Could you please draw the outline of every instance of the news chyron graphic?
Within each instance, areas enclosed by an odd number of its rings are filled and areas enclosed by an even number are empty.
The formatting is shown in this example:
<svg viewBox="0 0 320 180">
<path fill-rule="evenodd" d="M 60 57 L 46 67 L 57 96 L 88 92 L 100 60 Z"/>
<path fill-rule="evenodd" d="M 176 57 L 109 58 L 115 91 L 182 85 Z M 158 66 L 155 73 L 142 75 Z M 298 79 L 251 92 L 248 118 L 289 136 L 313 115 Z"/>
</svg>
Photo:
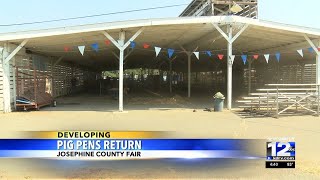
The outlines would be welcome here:
<svg viewBox="0 0 320 180">
<path fill-rule="evenodd" d="M 0 139 L 0 157 L 5 158 L 38 158 L 65 160 L 135 160 L 158 159 L 246 159 L 261 159 L 261 157 L 257 157 L 249 151 L 247 147 L 250 146 L 250 140 L 240 139 L 176 139 L 169 136 L 167 132 L 139 132 L 85 131 L 59 131 L 55 132 L 24 132 L 24 138 L 16 139 Z"/>
<path fill-rule="evenodd" d="M 295 168 L 295 142 L 291 141 L 290 143 L 288 140 L 282 139 L 284 140 L 280 140 L 270 141 L 266 143 L 267 155 L 266 164 L 266 168 Z"/>
</svg>

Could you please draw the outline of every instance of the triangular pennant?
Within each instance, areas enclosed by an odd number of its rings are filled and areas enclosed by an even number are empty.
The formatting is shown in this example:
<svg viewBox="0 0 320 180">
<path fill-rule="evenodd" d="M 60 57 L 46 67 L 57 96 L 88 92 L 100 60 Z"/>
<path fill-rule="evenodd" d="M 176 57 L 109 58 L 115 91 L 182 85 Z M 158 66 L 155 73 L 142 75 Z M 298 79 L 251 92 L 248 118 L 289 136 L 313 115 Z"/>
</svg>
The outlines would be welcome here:
<svg viewBox="0 0 320 180">
<path fill-rule="evenodd" d="M 253 57 L 256 61 L 259 57 L 259 55 L 253 55 Z"/>
<path fill-rule="evenodd" d="M 220 60 L 222 60 L 224 56 L 223 54 L 218 54 L 219 61 Z"/>
<path fill-rule="evenodd" d="M 235 55 L 231 55 L 230 57 L 231 63 L 232 65 L 234 63 Z"/>
<path fill-rule="evenodd" d="M 241 55 L 241 59 L 242 58 L 244 64 L 246 64 L 247 59 L 247 55 Z"/>
<path fill-rule="evenodd" d="M 136 42 L 132 41 L 130 42 L 130 46 L 132 49 L 136 47 Z"/>
<path fill-rule="evenodd" d="M 64 49 L 65 52 L 67 52 L 71 49 L 69 47 L 65 46 Z"/>
<path fill-rule="evenodd" d="M 197 58 L 199 61 L 199 52 L 193 52 L 193 53 Z"/>
<path fill-rule="evenodd" d="M 155 48 L 156 56 L 156 58 L 159 54 L 161 50 L 161 48 L 159 47 L 153 47 Z"/>
<path fill-rule="evenodd" d="M 301 55 L 299 56 L 303 57 L 303 51 L 304 50 L 300 49 L 296 51 Z"/>
<path fill-rule="evenodd" d="M 316 48 L 319 50 L 317 51 L 320 51 L 320 47 Z"/>
<path fill-rule="evenodd" d="M 111 43 L 111 41 L 109 40 L 105 40 L 105 43 L 108 47 Z"/>
<path fill-rule="evenodd" d="M 174 52 L 174 49 L 169 49 L 171 48 L 167 49 L 169 59 L 170 58 L 171 58 Z"/>
<path fill-rule="evenodd" d="M 143 47 L 144 49 L 148 49 L 150 46 L 149 44 L 145 43 L 144 42 Z"/>
<path fill-rule="evenodd" d="M 80 52 L 82 55 L 83 57 L 84 54 L 85 46 L 78 46 L 78 48 Z"/>
<path fill-rule="evenodd" d="M 206 54 L 211 57 L 212 55 L 211 51 L 206 51 Z"/>
<path fill-rule="evenodd" d="M 267 64 L 268 63 L 270 55 L 268 54 L 264 54 L 264 56 L 266 60 Z"/>
<path fill-rule="evenodd" d="M 310 53 L 311 51 L 311 53 L 315 51 L 312 49 L 314 48 L 310 47 L 308 49 Z"/>
<path fill-rule="evenodd" d="M 279 63 L 280 59 L 280 53 L 279 52 L 275 54 L 276 58 Z"/>
<path fill-rule="evenodd" d="M 92 49 L 97 52 L 98 52 L 99 48 L 99 47 L 98 43 L 95 43 L 91 45 Z"/>
</svg>

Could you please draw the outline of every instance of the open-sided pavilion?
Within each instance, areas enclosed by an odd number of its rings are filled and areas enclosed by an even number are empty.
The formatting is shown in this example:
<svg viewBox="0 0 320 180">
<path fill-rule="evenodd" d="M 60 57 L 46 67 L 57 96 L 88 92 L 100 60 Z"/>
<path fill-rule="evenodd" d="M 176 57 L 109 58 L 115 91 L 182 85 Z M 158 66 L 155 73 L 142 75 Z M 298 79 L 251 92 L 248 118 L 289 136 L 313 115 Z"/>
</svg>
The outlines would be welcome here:
<svg viewBox="0 0 320 180">
<path fill-rule="evenodd" d="M 320 44 L 320 30 L 236 16 L 209 16 L 207 17 L 187 17 L 156 19 L 149 19 L 104 23 L 18 32 L 0 34 L 1 59 L 0 74 L 0 97 L 1 101 L 0 108 L 5 112 L 10 112 L 18 92 L 17 82 L 16 67 L 31 63 L 40 65 L 43 70 L 52 76 L 53 96 L 63 96 L 66 92 L 66 77 L 75 73 L 89 79 L 106 70 L 119 70 L 119 111 L 123 111 L 123 87 L 124 69 L 130 69 L 144 67 L 148 64 L 154 69 L 171 68 L 175 71 L 187 73 L 188 85 L 188 97 L 192 96 L 191 71 L 208 71 L 208 64 L 203 62 L 215 60 L 218 54 L 225 55 L 221 60 L 226 63 L 227 84 L 227 108 L 232 109 L 233 77 L 238 75 L 232 75 L 234 66 L 243 66 L 243 54 L 249 63 L 253 61 L 260 61 L 259 66 L 267 66 L 266 58 L 269 54 L 269 62 L 278 60 L 283 64 L 294 64 L 298 61 L 311 64 L 316 64 L 316 82 L 318 85 L 320 78 L 320 58 L 318 48 Z M 154 47 L 162 47 L 160 54 L 156 57 Z M 78 50 L 78 46 L 86 46 L 83 56 Z M 174 49 L 174 55 L 169 59 L 167 49 Z M 168 61 L 170 66 L 161 66 L 162 59 Z M 98 49 L 91 49 L 92 44 L 98 44 Z M 173 59 L 180 65 L 172 66 Z M 148 44 L 151 48 L 143 48 L 144 43 Z M 132 41 L 136 43 L 135 47 L 131 48 Z M 302 50 L 303 56 L 297 52 L 297 50 Z M 199 59 L 194 55 L 199 52 Z M 280 59 L 275 54 L 281 53 Z M 209 50 L 213 56 L 207 55 Z"/>
</svg>

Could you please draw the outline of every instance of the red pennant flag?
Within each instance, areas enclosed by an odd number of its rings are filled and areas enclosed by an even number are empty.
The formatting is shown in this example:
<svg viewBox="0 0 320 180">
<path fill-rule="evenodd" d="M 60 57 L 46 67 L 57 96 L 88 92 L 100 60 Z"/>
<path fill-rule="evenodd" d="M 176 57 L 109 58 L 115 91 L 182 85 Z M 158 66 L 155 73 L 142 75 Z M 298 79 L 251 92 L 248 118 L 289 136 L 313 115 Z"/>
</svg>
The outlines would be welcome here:
<svg viewBox="0 0 320 180">
<path fill-rule="evenodd" d="M 147 49 L 151 46 L 149 44 L 145 43 L 144 42 L 143 46 L 146 50 Z"/>
<path fill-rule="evenodd" d="M 316 48 L 319 50 L 317 51 L 320 51 L 320 47 Z"/>
<path fill-rule="evenodd" d="M 64 47 L 64 51 L 67 52 L 71 49 L 68 47 Z"/>
<path fill-rule="evenodd" d="M 105 44 L 108 46 L 111 44 L 110 40 L 105 40 Z"/>
<path fill-rule="evenodd" d="M 253 57 L 256 61 L 258 59 L 259 55 L 253 55 Z"/>
<path fill-rule="evenodd" d="M 224 55 L 222 54 L 218 54 L 218 57 L 221 61 L 223 59 Z"/>
</svg>

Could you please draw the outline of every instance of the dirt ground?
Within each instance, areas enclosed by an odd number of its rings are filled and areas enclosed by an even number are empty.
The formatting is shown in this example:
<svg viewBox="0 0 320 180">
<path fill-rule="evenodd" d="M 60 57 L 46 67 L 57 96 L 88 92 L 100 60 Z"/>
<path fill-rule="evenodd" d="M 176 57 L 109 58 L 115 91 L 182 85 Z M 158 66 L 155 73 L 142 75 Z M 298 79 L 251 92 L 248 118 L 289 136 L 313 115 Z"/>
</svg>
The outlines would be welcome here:
<svg viewBox="0 0 320 180">
<path fill-rule="evenodd" d="M 45 160 L 0 159 L 0 179 L 320 179 L 320 156 L 316 154 L 320 148 L 319 142 L 320 136 L 320 118 L 312 116 L 281 117 L 280 119 L 268 118 L 253 118 L 243 119 L 233 112 L 228 111 L 220 112 L 207 112 L 202 109 L 211 106 L 211 100 L 203 100 L 202 104 L 195 100 L 186 100 L 179 97 L 169 97 L 163 105 L 157 101 L 141 104 L 127 97 L 125 101 L 126 112 L 122 113 L 114 112 L 117 108 L 117 101 L 107 97 L 100 97 L 85 95 L 80 97 L 71 97 L 58 99 L 58 107 L 52 107 L 44 108 L 39 111 L 21 112 L 16 112 L 5 114 L 0 114 L 0 137 L 9 138 L 14 132 L 21 131 L 90 130 L 125 130 L 174 131 L 176 137 L 185 138 L 235 138 L 264 139 L 272 137 L 294 137 L 296 142 L 296 169 L 285 170 L 281 169 L 265 169 L 265 160 L 247 160 L 243 161 L 233 160 L 225 160 L 229 162 L 223 166 L 217 166 L 218 162 L 190 162 L 186 163 L 166 161 L 136 161 L 114 162 L 72 162 Z"/>
</svg>

